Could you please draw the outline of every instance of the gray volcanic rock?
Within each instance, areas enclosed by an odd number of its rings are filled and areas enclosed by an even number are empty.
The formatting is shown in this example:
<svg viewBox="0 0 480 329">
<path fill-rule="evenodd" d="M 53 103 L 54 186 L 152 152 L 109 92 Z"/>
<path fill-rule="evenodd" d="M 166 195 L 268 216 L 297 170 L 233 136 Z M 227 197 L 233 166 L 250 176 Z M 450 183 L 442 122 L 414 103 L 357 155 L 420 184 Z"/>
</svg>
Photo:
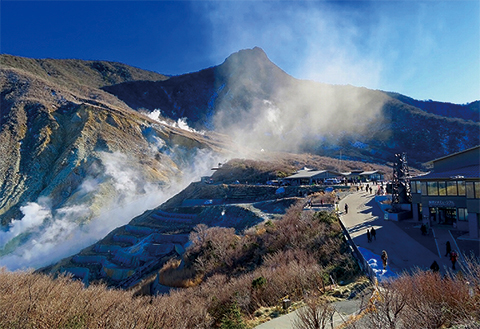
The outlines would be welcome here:
<svg viewBox="0 0 480 329">
<path fill-rule="evenodd" d="M 0 222 L 0 262 L 9 266 L 23 266 L 14 256 L 22 258 L 28 250 L 39 251 L 68 239 L 75 239 L 73 246 L 83 239 L 73 234 L 84 235 L 91 220 L 105 213 L 147 197 L 149 201 L 106 221 L 102 227 L 108 231 L 120 224 L 128 222 L 138 212 L 157 205 L 176 192 L 201 173 L 192 171 L 191 165 L 200 162 L 209 170 L 215 156 L 226 149 L 220 135 L 202 135 L 163 124 L 129 108 L 126 104 L 114 96 L 101 90 L 97 86 L 140 78 L 162 79 L 164 76 L 114 63 L 72 61 L 34 60 L 2 55 L 0 71 L 0 124 Z M 101 231 L 97 230 L 94 235 L 98 239 Z"/>
<path fill-rule="evenodd" d="M 230 56 L 220 65 L 197 72 L 182 75 L 163 81 L 127 82 L 102 88 L 118 97 L 135 109 L 145 108 L 151 111 L 160 109 L 163 115 L 175 120 L 185 117 L 190 125 L 198 129 L 208 129 L 227 134 L 238 143 L 257 149 L 280 151 L 307 152 L 350 159 L 384 163 L 392 161 L 395 153 L 407 152 L 411 164 L 419 165 L 423 162 L 480 144 L 480 101 L 462 105 L 429 101 L 417 101 L 402 95 L 352 86 L 328 85 L 311 81 L 298 80 L 290 76 L 272 63 L 260 48 L 239 51 Z"/>
</svg>

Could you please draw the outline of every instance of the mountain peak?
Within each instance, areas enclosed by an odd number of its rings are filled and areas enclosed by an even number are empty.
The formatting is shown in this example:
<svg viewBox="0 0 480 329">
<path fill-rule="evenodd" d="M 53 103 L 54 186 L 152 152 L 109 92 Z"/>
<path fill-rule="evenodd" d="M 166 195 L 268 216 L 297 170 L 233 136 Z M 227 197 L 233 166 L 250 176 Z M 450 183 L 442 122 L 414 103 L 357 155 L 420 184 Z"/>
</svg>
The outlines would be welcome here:
<svg viewBox="0 0 480 329">
<path fill-rule="evenodd" d="M 225 63 L 231 61 L 250 61 L 254 60 L 256 61 L 261 60 L 265 61 L 270 61 L 267 56 L 263 49 L 259 47 L 255 47 L 251 49 L 243 49 L 236 52 L 230 55 L 225 61 Z"/>
<path fill-rule="evenodd" d="M 285 72 L 270 60 L 264 50 L 258 47 L 254 47 L 253 49 L 244 49 L 230 55 L 222 64 L 218 66 L 218 72 L 221 76 L 230 77 L 234 77 L 238 82 L 255 81 L 260 84 L 265 83 L 269 84 L 278 83 L 282 84 L 291 77 Z M 270 86 L 271 89 L 274 86 Z"/>
</svg>

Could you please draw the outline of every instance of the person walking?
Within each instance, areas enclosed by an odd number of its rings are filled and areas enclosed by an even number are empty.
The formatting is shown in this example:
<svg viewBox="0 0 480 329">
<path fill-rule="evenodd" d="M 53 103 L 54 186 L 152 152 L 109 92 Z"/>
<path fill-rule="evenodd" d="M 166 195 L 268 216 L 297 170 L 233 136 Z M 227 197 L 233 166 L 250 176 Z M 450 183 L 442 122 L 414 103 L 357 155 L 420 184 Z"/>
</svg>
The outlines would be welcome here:
<svg viewBox="0 0 480 329">
<path fill-rule="evenodd" d="M 445 256 L 449 255 L 452 249 L 451 250 L 451 246 L 450 241 L 447 241 L 446 244 L 446 252 Z"/>
<path fill-rule="evenodd" d="M 345 214 L 348 214 L 348 204 L 345 204 L 344 208 L 345 206 Z"/>
<path fill-rule="evenodd" d="M 439 272 L 440 268 L 437 262 L 434 260 L 430 267 L 430 269 L 434 272 Z"/>
<path fill-rule="evenodd" d="M 374 228 L 373 226 L 370 232 L 372 241 L 373 239 L 376 240 L 376 230 Z"/>
<path fill-rule="evenodd" d="M 384 250 L 383 249 L 381 257 L 383 264 L 384 271 L 386 269 L 388 261 L 388 256 L 386 251 Z"/>
<path fill-rule="evenodd" d="M 371 234 L 369 230 L 367 228 L 367 241 L 370 242 L 371 242 Z"/>
<path fill-rule="evenodd" d="M 450 259 L 452 263 L 452 269 L 455 270 L 455 265 L 457 261 L 458 257 L 457 253 L 453 250 L 450 253 Z"/>
<path fill-rule="evenodd" d="M 421 229 L 422 236 L 423 235 L 427 235 L 427 226 L 424 224 L 422 224 L 420 229 Z"/>
</svg>

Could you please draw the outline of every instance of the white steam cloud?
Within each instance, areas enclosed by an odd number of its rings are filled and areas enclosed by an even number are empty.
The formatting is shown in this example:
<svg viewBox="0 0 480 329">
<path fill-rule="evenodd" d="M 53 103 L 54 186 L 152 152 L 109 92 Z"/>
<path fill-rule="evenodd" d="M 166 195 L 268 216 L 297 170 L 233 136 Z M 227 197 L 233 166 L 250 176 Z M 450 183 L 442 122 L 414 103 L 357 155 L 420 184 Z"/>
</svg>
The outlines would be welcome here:
<svg viewBox="0 0 480 329">
<path fill-rule="evenodd" d="M 273 94 L 271 99 L 251 99 L 248 108 L 244 109 L 235 107 L 228 99 L 218 105 L 218 111 L 214 119 L 215 126 L 220 132 L 230 135 L 237 144 L 247 146 L 256 150 L 281 151 L 287 151 L 296 152 L 334 145 L 340 145 L 345 136 L 358 136 L 359 140 L 368 141 L 369 131 L 380 131 L 384 122 L 382 110 L 387 96 L 380 92 L 349 86 L 331 86 L 309 81 L 297 81 L 279 89 Z M 243 82 L 232 80 L 229 84 L 232 89 Z"/>
<path fill-rule="evenodd" d="M 212 40 L 213 57 L 235 52 L 242 48 L 261 47 L 276 64 L 293 76 L 308 80 L 286 80 L 276 86 L 275 93 L 268 98 L 259 96 L 255 99 L 240 93 L 254 83 L 254 79 L 237 80 L 234 74 L 227 85 L 231 89 L 222 91 L 228 95 L 221 104 L 216 104 L 218 111 L 214 120 L 215 127 L 219 132 L 230 135 L 238 144 L 258 150 L 276 150 L 297 152 L 327 145 L 337 145 L 345 136 L 368 135 L 369 130 L 384 124 L 382 109 L 386 98 L 382 93 L 352 86 L 356 85 L 371 88 L 379 88 L 384 70 L 382 56 L 390 56 L 387 49 L 378 54 L 379 47 L 373 43 L 386 41 L 385 35 L 373 29 L 358 29 L 355 24 L 367 24 L 361 10 L 357 13 L 346 13 L 338 5 L 314 1 L 297 3 L 284 3 L 279 7 L 277 2 L 242 2 L 198 3 L 196 9 L 206 16 L 215 36 Z M 267 78 L 274 86 L 279 75 L 273 74 Z M 241 68 L 233 67 L 231 71 L 242 72 Z M 238 102 L 230 99 L 238 95 Z M 367 22 L 374 28 L 374 23 Z M 258 72 L 264 71 L 259 67 Z"/>
<path fill-rule="evenodd" d="M 3 248 L 7 242 L 17 237 L 22 234 L 27 233 L 42 225 L 46 219 L 51 218 L 51 212 L 48 206 L 42 205 L 38 203 L 33 203 L 31 202 L 26 205 L 21 207 L 20 209 L 24 216 L 21 220 L 14 220 L 10 225 L 7 231 L 0 231 L 0 248 Z M 45 203 L 46 199 L 42 199 L 41 203 Z"/>
<path fill-rule="evenodd" d="M 154 120 L 165 125 L 180 129 L 194 133 L 204 135 L 206 131 L 199 131 L 194 129 L 190 127 L 186 121 L 186 118 L 179 118 L 176 122 L 171 120 L 167 120 L 163 118 L 161 110 L 157 109 L 153 110 L 155 111 L 149 112 L 144 112 L 145 116 L 146 115 L 153 120 Z"/>
<path fill-rule="evenodd" d="M 297 78 L 313 80 L 331 84 L 348 84 L 376 89 L 380 88 L 387 58 L 389 59 L 398 54 L 388 43 L 395 34 L 394 28 L 376 14 L 375 6 L 365 2 L 354 11 L 342 9 L 342 5 L 321 1 L 285 2 L 249 2 L 225 1 L 212 3 L 200 2 L 193 5 L 200 15 L 205 15 L 214 36 L 209 47 L 213 49 L 212 58 L 216 60 L 241 49 L 258 46 L 265 50 L 275 63 Z"/>
<path fill-rule="evenodd" d="M 170 184 L 164 185 L 155 184 L 142 169 L 138 162 L 121 153 L 102 153 L 101 156 L 104 172 L 94 178 L 87 176 L 78 189 L 78 195 L 83 196 L 87 193 L 93 195 L 94 201 L 89 203 L 82 198 L 78 198 L 78 203 L 53 210 L 49 205 L 48 199 L 44 198 L 26 205 L 20 209 L 24 215 L 22 219 L 14 221 L 6 231 L 0 232 L 0 267 L 4 266 L 10 270 L 42 267 L 69 256 L 94 243 L 117 227 L 125 224 L 145 211 L 156 207 L 183 189 L 191 182 L 210 172 L 211 166 L 219 161 L 218 157 L 211 151 L 197 150 L 195 154 L 181 149 L 175 149 L 170 151 L 172 157 L 185 156 L 180 167 L 167 169 L 172 178 Z M 96 214 L 92 219 L 92 214 Z"/>
</svg>

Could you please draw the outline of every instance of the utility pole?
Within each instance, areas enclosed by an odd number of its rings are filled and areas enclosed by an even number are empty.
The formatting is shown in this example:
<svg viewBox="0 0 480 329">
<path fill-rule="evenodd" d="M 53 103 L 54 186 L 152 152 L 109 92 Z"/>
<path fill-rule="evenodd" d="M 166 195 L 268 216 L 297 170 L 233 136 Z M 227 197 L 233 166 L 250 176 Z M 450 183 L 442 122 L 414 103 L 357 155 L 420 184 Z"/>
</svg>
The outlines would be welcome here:
<svg viewBox="0 0 480 329">
<path fill-rule="evenodd" d="M 338 172 L 341 172 L 341 168 L 342 156 L 342 150 L 340 150 L 340 156 L 339 161 Z"/>
</svg>

